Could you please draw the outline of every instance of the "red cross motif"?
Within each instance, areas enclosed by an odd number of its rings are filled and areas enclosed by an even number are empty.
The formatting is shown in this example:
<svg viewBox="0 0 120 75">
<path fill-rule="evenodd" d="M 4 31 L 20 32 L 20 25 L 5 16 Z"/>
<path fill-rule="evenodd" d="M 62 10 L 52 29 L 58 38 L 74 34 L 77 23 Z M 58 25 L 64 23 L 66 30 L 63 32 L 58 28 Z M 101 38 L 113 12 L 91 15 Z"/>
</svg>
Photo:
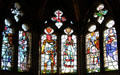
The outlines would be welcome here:
<svg viewBox="0 0 120 75">
<path fill-rule="evenodd" d="M 55 13 L 56 17 L 54 17 L 50 18 L 53 20 L 51 21 L 56 21 L 55 25 L 59 28 L 58 29 L 64 24 L 62 22 L 66 21 L 66 18 L 61 16 L 63 15 L 63 12 L 62 11 L 59 10 L 55 11 L 54 15 Z"/>
<path fill-rule="evenodd" d="M 56 11 L 56 15 L 58 18 L 59 20 L 61 16 L 59 15 L 62 15 L 61 11 L 57 10 L 59 11 Z"/>
<path fill-rule="evenodd" d="M 61 17 L 63 14 L 63 12 L 59 10 L 55 11 L 55 13 L 56 17 L 52 17 L 52 19 L 53 21 L 62 22 L 66 21 L 66 18 L 65 17 Z"/>
</svg>

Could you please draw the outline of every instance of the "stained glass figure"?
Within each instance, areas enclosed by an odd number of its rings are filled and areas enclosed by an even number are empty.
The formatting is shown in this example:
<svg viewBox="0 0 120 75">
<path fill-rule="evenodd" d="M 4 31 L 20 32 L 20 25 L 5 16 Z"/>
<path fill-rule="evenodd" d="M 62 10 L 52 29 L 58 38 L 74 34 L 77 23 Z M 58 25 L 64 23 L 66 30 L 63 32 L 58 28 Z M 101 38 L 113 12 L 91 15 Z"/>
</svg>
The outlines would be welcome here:
<svg viewBox="0 0 120 75">
<path fill-rule="evenodd" d="M 110 28 L 104 31 L 104 66 L 106 71 L 113 70 L 117 70 L 118 68 L 118 55 L 117 42 L 117 36 L 115 28 L 113 27 L 114 28 Z"/>
<path fill-rule="evenodd" d="M 86 55 L 87 63 L 87 67 L 88 73 L 95 72 L 100 72 L 100 54 L 99 41 L 99 32 L 93 32 L 86 35 Z"/>
<path fill-rule="evenodd" d="M 30 67 L 30 58 L 31 50 L 30 46 L 31 42 L 30 44 L 31 36 L 32 35 L 28 32 L 24 31 L 20 30 L 22 31 L 19 31 L 19 41 L 18 54 L 18 70 L 19 72 L 28 71 Z"/>
<path fill-rule="evenodd" d="M 102 23 L 104 19 L 104 15 L 106 15 L 108 11 L 109 10 L 104 9 L 104 5 L 102 4 L 100 4 L 97 8 L 98 13 L 97 11 L 94 15 L 95 18 L 98 18 L 98 22 L 101 24 Z"/>
<path fill-rule="evenodd" d="M 23 13 L 20 9 L 21 7 L 19 3 L 17 2 L 15 3 L 14 4 L 14 8 L 11 9 L 11 13 L 14 14 L 14 18 L 16 22 L 18 22 L 21 16 L 22 18 L 23 14 Z"/>
<path fill-rule="evenodd" d="M 63 12 L 62 11 L 59 10 L 55 11 L 54 15 L 55 13 L 56 17 L 54 17 L 50 18 L 53 20 L 51 21 L 56 21 L 55 25 L 59 28 L 57 29 L 62 28 L 60 27 L 64 24 L 62 22 L 66 21 L 66 18 L 61 16 L 63 15 Z"/>
<path fill-rule="evenodd" d="M 2 33 L 3 39 L 2 43 L 2 47 L 1 60 L 1 69 L 4 70 L 11 70 L 13 57 L 13 52 L 14 48 L 13 41 L 13 29 L 11 28 L 11 24 L 9 20 L 5 19 L 5 24 L 4 31 Z"/>
<path fill-rule="evenodd" d="M 57 51 L 56 53 L 57 47 L 56 43 L 57 37 L 55 34 L 52 34 L 54 31 L 52 28 L 48 27 L 44 30 L 45 34 L 41 36 L 41 73 L 44 74 L 49 73 L 47 74 L 52 73 L 56 73 L 57 71 Z"/>
<path fill-rule="evenodd" d="M 63 31 L 67 34 L 66 35 L 62 35 L 61 38 L 61 69 L 62 73 L 73 73 L 77 72 L 77 40 L 75 35 L 72 35 L 73 31 L 71 28 L 67 28 Z"/>
</svg>

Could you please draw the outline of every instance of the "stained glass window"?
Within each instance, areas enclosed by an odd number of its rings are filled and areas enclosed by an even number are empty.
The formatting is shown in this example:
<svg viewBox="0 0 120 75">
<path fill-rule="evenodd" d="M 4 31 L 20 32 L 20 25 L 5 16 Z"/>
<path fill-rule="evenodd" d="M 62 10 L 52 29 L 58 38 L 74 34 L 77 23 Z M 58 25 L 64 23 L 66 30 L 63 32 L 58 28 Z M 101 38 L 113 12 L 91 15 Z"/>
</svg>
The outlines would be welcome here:
<svg viewBox="0 0 120 75">
<path fill-rule="evenodd" d="M 100 72 L 100 54 L 99 41 L 99 32 L 92 32 L 86 35 L 86 55 L 87 63 L 87 67 L 88 73 L 95 72 Z"/>
<path fill-rule="evenodd" d="M 15 3 L 14 4 L 14 8 L 11 9 L 11 12 L 14 16 L 15 21 L 18 22 L 21 17 L 23 16 L 23 12 L 20 10 L 21 8 L 20 4 L 17 2 Z"/>
<path fill-rule="evenodd" d="M 110 26 L 108 25 L 106 26 L 111 27 L 111 28 L 105 30 L 104 33 L 104 66 L 106 71 L 115 70 L 119 69 L 118 68 L 118 55 L 117 42 L 117 37 L 116 30 L 113 26 L 112 28 L 111 25 Z"/>
<path fill-rule="evenodd" d="M 24 25 L 24 23 L 22 26 L 23 30 L 19 31 L 19 41 L 18 54 L 18 70 L 19 72 L 28 71 L 30 67 L 30 61 L 31 63 L 30 59 L 31 55 L 30 56 L 31 52 L 31 46 L 30 48 L 31 42 L 30 44 L 31 40 L 30 42 L 31 38 L 31 34 L 25 30 L 27 30 L 27 29 Z"/>
<path fill-rule="evenodd" d="M 5 19 L 5 24 L 4 31 L 2 33 L 3 39 L 2 43 L 2 47 L 1 60 L 1 69 L 4 70 L 11 70 L 13 57 L 13 52 L 14 48 L 13 41 L 13 29 L 11 28 L 11 24 L 9 20 L 7 19 Z"/>
<path fill-rule="evenodd" d="M 100 6 L 99 4 L 96 10 L 98 11 L 94 14 L 95 19 L 96 18 L 98 18 L 97 21 L 101 24 L 102 23 L 104 19 L 104 15 L 106 15 L 108 11 L 109 10 L 104 9 L 104 4 L 100 4 Z"/>
<path fill-rule="evenodd" d="M 59 10 L 55 11 L 54 15 L 55 13 L 56 17 L 54 17 L 50 18 L 53 20 L 51 21 L 56 21 L 55 25 L 56 25 L 58 29 L 62 27 L 61 26 L 64 24 L 62 22 L 66 21 L 66 18 L 61 16 L 63 15 L 63 12 L 62 11 Z"/>
<path fill-rule="evenodd" d="M 56 73 L 57 71 L 57 51 L 56 53 L 57 48 L 56 41 L 57 43 L 56 39 L 57 41 L 57 37 L 54 33 L 53 35 L 54 30 L 50 27 L 48 27 L 44 30 L 45 34 L 41 36 L 41 51 L 40 49 L 41 53 L 41 73 L 44 74 L 49 73 L 47 74 L 52 73 Z"/>
<path fill-rule="evenodd" d="M 62 73 L 73 73 L 77 72 L 77 40 L 75 35 L 72 35 L 73 31 L 71 28 L 67 28 L 63 31 L 67 34 L 66 35 L 62 35 L 61 38 L 61 69 Z"/>
</svg>

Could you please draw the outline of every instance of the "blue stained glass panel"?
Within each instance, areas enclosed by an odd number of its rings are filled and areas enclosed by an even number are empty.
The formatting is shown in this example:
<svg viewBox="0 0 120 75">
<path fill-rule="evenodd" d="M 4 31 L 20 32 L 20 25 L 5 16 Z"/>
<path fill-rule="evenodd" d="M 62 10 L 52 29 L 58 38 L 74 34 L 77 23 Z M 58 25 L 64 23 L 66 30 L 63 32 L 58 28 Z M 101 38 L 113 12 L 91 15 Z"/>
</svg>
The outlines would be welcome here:
<svg viewBox="0 0 120 75">
<path fill-rule="evenodd" d="M 115 28 L 113 27 L 114 28 L 110 28 L 104 31 L 104 66 L 106 71 L 115 70 L 119 69 L 118 68 L 118 54 L 117 41 L 117 36 Z"/>
</svg>

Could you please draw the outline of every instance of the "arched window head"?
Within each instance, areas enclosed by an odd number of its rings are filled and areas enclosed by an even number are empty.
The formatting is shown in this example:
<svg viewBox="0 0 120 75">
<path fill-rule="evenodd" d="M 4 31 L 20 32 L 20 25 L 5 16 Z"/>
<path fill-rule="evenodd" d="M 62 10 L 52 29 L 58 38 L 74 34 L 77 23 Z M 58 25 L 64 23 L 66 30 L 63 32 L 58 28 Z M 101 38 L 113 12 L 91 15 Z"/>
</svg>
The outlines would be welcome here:
<svg viewBox="0 0 120 75">
<path fill-rule="evenodd" d="M 58 10 L 57 9 L 54 13 L 55 15 L 56 16 L 51 18 L 52 21 L 56 21 L 55 25 L 56 25 L 58 29 L 62 27 L 61 26 L 64 24 L 62 22 L 66 21 L 66 18 L 61 16 L 63 15 L 63 12 L 59 10 Z"/>
<path fill-rule="evenodd" d="M 75 35 L 72 35 L 73 31 L 73 29 L 72 29 L 68 27 L 67 29 L 66 27 L 65 31 L 64 29 L 65 35 L 62 35 L 61 38 L 61 73 L 76 73 L 77 71 L 77 39 Z"/>
<path fill-rule="evenodd" d="M 104 4 L 99 4 L 101 5 L 98 5 L 97 9 L 96 7 L 97 11 L 103 10 L 101 9 L 104 9 Z"/>
<path fill-rule="evenodd" d="M 90 26 L 91 27 L 87 30 L 90 32 L 94 32 L 96 29 L 96 25 L 94 25 Z"/>
<path fill-rule="evenodd" d="M 107 22 L 106 27 L 110 28 L 114 26 L 115 25 L 115 21 L 113 20 L 109 20 L 111 21 Z"/>
<path fill-rule="evenodd" d="M 11 24 L 11 23 L 9 19 L 5 19 L 4 21 L 5 25 L 10 26 Z"/>
<path fill-rule="evenodd" d="M 46 33 L 41 36 L 41 41 L 40 39 L 41 44 L 40 49 L 41 55 L 40 60 L 41 58 L 41 65 L 40 63 L 41 68 L 40 66 L 41 70 L 40 68 L 41 72 L 39 73 L 44 74 L 56 73 L 57 71 L 57 37 L 54 33 L 53 35 L 54 30 L 50 27 L 48 27 L 44 29 L 44 33 Z"/>
<path fill-rule="evenodd" d="M 22 28 L 24 31 L 28 31 L 29 28 L 27 24 L 22 24 Z"/>
<path fill-rule="evenodd" d="M 100 12 L 95 15 L 99 16 L 102 16 L 107 14 L 108 10 L 104 9 L 104 4 L 99 4 L 101 5 L 98 5 L 97 9 L 96 7 L 97 11 L 98 11 Z"/>
<path fill-rule="evenodd" d="M 68 27 L 69 28 L 67 28 L 63 31 L 68 35 L 70 35 L 74 32 L 73 31 L 72 29 Z"/>
<path fill-rule="evenodd" d="M 21 7 L 19 3 L 17 2 L 14 3 L 14 8 L 18 9 L 18 11 Z"/>
<path fill-rule="evenodd" d="M 47 34 L 51 34 L 55 31 L 50 27 L 46 27 L 48 28 L 44 29 L 44 32 Z"/>
</svg>

